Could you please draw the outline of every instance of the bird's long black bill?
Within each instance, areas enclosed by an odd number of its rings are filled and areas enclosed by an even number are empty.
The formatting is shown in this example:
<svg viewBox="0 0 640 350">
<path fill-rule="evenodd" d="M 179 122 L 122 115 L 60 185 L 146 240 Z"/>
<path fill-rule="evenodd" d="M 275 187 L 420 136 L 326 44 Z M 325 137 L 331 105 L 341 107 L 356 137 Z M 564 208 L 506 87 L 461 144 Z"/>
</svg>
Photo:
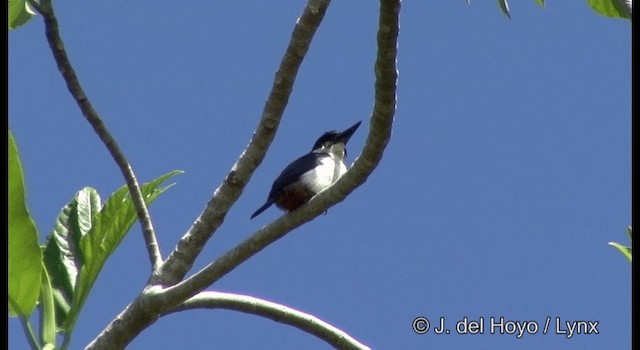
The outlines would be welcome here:
<svg viewBox="0 0 640 350">
<path fill-rule="evenodd" d="M 361 123 L 361 121 L 360 121 L 355 124 L 349 128 L 342 132 L 341 132 L 337 138 L 337 140 L 343 142 L 345 145 L 351 137 L 355 132 L 357 130 Z"/>
</svg>

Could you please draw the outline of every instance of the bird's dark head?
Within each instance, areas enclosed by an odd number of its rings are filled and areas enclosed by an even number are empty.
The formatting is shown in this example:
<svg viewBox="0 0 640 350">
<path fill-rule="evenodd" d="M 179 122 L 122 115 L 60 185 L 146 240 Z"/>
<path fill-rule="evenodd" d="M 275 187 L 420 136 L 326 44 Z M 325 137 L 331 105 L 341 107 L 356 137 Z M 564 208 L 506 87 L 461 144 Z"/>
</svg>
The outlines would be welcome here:
<svg viewBox="0 0 640 350">
<path fill-rule="evenodd" d="M 334 130 L 326 132 L 321 136 L 318 139 L 314 145 L 312 150 L 315 152 L 334 152 L 341 158 L 346 157 L 346 150 L 345 146 L 351 137 L 361 124 L 361 120 L 355 124 L 349 128 L 341 132 Z"/>
</svg>

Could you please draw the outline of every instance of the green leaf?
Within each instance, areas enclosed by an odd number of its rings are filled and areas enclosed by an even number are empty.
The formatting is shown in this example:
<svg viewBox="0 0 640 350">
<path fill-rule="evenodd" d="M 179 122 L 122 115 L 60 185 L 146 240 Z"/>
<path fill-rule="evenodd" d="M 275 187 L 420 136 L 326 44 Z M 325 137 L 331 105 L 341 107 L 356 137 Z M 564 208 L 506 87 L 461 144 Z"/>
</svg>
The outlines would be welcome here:
<svg viewBox="0 0 640 350">
<path fill-rule="evenodd" d="M 88 233 L 81 238 L 80 243 L 82 253 L 84 257 L 84 262 L 78 276 L 71 306 L 64 328 L 66 332 L 70 332 L 73 328 L 80 312 L 98 275 L 108 258 L 115 250 L 137 219 L 136 211 L 126 186 L 123 186 L 111 195 L 100 211 L 94 218 L 92 227 Z M 150 204 L 171 185 L 163 188 L 158 188 L 159 185 L 168 179 L 182 172 L 178 171 L 173 171 L 141 186 L 141 190 L 146 204 Z"/>
<path fill-rule="evenodd" d="M 54 228 L 48 237 L 47 245 L 44 251 L 44 261 L 51 280 L 56 310 L 56 323 L 61 330 L 64 325 L 73 297 L 77 277 L 83 263 L 83 256 L 80 246 L 80 239 L 91 230 L 93 218 L 101 208 L 100 198 L 96 190 L 90 187 L 86 187 L 76 193 L 73 199 L 62 209 L 57 218 Z"/>
<path fill-rule="evenodd" d="M 539 6 L 544 8 L 545 4 L 545 1 L 543 0 L 536 0 L 536 2 Z"/>
<path fill-rule="evenodd" d="M 9 30 L 14 29 L 30 20 L 35 14 L 35 13 L 29 6 L 25 0 L 8 0 L 8 11 L 9 9 L 8 18 L 8 24 Z"/>
<path fill-rule="evenodd" d="M 618 249 L 629 261 L 632 261 L 632 248 L 630 247 L 628 247 L 616 242 L 609 242 L 609 245 L 611 245 Z"/>
<path fill-rule="evenodd" d="M 38 244 L 38 234 L 34 222 L 27 209 L 23 173 L 21 164 L 12 133 L 9 131 L 8 164 L 9 179 L 8 189 L 9 193 L 8 204 L 8 266 L 8 285 L 9 313 L 13 316 L 19 315 L 26 316 L 32 312 L 36 304 L 40 290 L 42 263 L 42 253 Z"/>
<path fill-rule="evenodd" d="M 506 15 L 511 20 L 509 7 L 507 0 L 498 0 L 498 3 L 504 15 Z"/>
<path fill-rule="evenodd" d="M 40 304 L 40 321 L 41 339 L 45 347 L 52 346 L 55 348 L 56 334 L 56 325 L 55 310 L 52 286 L 46 269 L 43 264 L 42 283 L 41 282 Z"/>
<path fill-rule="evenodd" d="M 616 242 L 609 242 L 608 244 L 616 248 L 631 262 L 632 260 L 632 248 L 621 244 Z M 632 228 L 633 227 L 629 226 L 627 228 L 627 232 L 629 236 L 630 241 L 632 241 Z"/>
<path fill-rule="evenodd" d="M 595 11 L 604 16 L 616 18 L 622 18 L 631 19 L 631 14 L 624 5 L 621 4 L 619 0 L 587 0 L 588 3 Z"/>
</svg>

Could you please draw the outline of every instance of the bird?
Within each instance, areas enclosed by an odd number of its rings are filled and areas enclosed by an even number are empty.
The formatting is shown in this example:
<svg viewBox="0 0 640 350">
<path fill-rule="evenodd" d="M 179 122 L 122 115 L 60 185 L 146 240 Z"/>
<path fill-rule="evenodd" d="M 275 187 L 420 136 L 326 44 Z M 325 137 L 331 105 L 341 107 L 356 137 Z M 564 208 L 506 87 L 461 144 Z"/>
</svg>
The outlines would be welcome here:
<svg viewBox="0 0 640 350">
<path fill-rule="evenodd" d="M 344 160 L 347 155 L 346 144 L 361 124 L 360 120 L 352 126 L 341 132 L 334 130 L 323 133 L 314 144 L 311 151 L 290 163 L 280 174 L 273 183 L 266 202 L 251 215 L 250 219 L 254 218 L 274 204 L 281 209 L 287 211 L 292 211 L 303 205 L 319 192 L 327 188 L 337 181 L 347 170 Z"/>
</svg>

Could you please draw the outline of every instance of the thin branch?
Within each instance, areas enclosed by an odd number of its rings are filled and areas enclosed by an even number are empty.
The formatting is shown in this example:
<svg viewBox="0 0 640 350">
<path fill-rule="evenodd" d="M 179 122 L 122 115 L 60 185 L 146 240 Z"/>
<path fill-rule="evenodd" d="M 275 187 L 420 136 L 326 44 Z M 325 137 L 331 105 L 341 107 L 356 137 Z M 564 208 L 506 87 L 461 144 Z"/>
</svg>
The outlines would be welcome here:
<svg viewBox="0 0 640 350">
<path fill-rule="evenodd" d="M 45 27 L 45 34 L 54 58 L 66 84 L 68 89 L 78 105 L 82 113 L 106 147 L 117 164 L 125 179 L 141 225 L 152 270 L 156 271 L 162 261 L 161 255 L 149 213 L 143 199 L 138 182 L 131 166 L 123 153 L 94 108 L 86 95 L 70 62 L 59 32 L 59 26 L 53 8 L 50 4 L 39 4 L 32 0 L 28 0 L 30 5 L 43 16 Z"/>
<path fill-rule="evenodd" d="M 188 231 L 182 238 L 161 268 L 158 274 L 152 282 L 164 285 L 172 285 L 181 280 L 191 268 L 196 258 L 206 243 L 222 223 L 228 211 L 237 200 L 256 169 L 260 165 L 266 154 L 268 148 L 273 140 L 292 91 L 298 70 L 309 48 L 314 35 L 322 20 L 331 0 L 310 0 L 304 9 L 293 30 L 290 41 L 274 79 L 272 89 L 265 104 L 261 120 L 251 140 L 222 183 L 216 190 L 203 211 Z"/>
<path fill-rule="evenodd" d="M 314 316 L 280 304 L 249 296 L 222 292 L 204 291 L 186 301 L 162 314 L 162 316 L 177 312 L 185 311 L 193 309 L 224 309 L 242 312 L 268 318 L 274 321 L 292 326 L 319 338 L 338 349 L 369 350 L 370 348 L 353 338 L 345 332 Z"/>
</svg>

